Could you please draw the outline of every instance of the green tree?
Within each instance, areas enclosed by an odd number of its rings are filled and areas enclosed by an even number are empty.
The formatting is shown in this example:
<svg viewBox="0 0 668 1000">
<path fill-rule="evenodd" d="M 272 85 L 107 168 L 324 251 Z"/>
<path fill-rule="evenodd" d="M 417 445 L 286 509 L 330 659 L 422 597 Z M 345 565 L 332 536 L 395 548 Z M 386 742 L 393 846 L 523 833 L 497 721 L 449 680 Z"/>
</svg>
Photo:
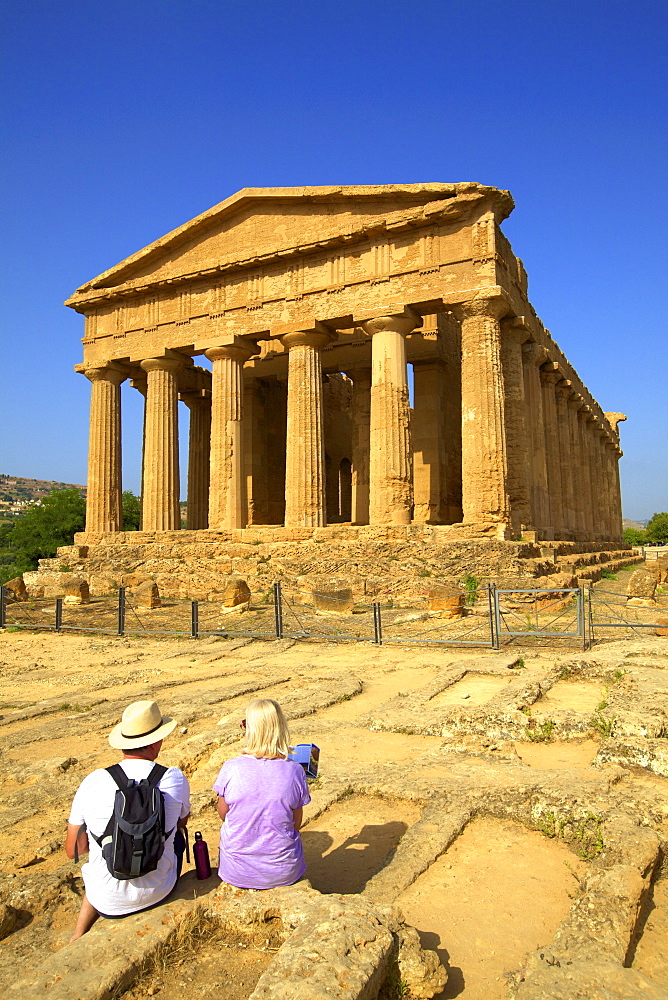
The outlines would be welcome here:
<svg viewBox="0 0 668 1000">
<path fill-rule="evenodd" d="M 624 542 L 629 545 L 638 546 L 646 544 L 647 540 L 647 535 L 645 530 L 633 528 L 625 528 L 623 534 Z"/>
<path fill-rule="evenodd" d="M 0 546 L 5 560 L 10 556 L 12 561 L 5 561 L 0 568 L 3 582 L 26 571 L 36 569 L 38 560 L 55 556 L 58 547 L 72 543 L 74 533 L 83 530 L 85 523 L 85 501 L 75 489 L 52 492 L 42 500 L 42 504 L 31 508 L 12 525 L 4 526 L 0 535 Z"/>
<path fill-rule="evenodd" d="M 655 544 L 668 542 L 668 512 L 661 512 L 659 513 L 654 513 L 647 525 L 646 530 L 646 534 L 648 541 Z"/>
<path fill-rule="evenodd" d="M 128 490 L 122 492 L 122 507 L 123 529 L 126 531 L 139 530 L 140 523 L 141 509 L 140 498 Z"/>
</svg>

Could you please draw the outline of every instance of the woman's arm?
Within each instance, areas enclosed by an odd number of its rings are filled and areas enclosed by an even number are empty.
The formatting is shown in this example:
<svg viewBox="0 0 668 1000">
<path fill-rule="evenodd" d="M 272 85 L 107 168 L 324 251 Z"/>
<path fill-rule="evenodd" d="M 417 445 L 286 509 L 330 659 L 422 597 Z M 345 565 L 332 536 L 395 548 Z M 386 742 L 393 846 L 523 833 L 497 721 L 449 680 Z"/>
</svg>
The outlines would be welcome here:
<svg viewBox="0 0 668 1000">
<path fill-rule="evenodd" d="M 75 855 L 75 845 L 77 846 L 79 855 L 87 853 L 89 849 L 88 834 L 83 826 L 68 823 L 65 845 L 65 850 L 66 854 L 69 859 L 74 859 Z"/>
<path fill-rule="evenodd" d="M 295 830 L 298 832 L 302 824 L 303 816 L 303 807 L 301 807 L 292 811 L 293 815 L 294 825 Z"/>
<path fill-rule="evenodd" d="M 229 806 L 221 795 L 218 798 L 217 808 L 218 814 L 223 822 L 229 810 Z"/>
</svg>

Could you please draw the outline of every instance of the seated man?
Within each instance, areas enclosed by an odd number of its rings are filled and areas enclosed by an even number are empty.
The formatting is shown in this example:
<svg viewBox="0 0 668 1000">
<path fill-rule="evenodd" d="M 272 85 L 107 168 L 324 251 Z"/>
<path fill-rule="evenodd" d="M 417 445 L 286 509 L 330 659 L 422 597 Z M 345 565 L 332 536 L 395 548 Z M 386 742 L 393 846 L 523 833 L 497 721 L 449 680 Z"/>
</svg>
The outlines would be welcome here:
<svg viewBox="0 0 668 1000">
<path fill-rule="evenodd" d="M 185 826 L 190 810 L 190 792 L 187 777 L 178 769 L 170 766 L 157 784 L 163 796 L 165 815 L 165 839 L 164 850 L 155 870 L 136 878 L 117 879 L 111 874 L 99 843 L 114 812 L 115 797 L 118 786 L 111 774 L 105 769 L 95 770 L 84 779 L 75 795 L 70 813 L 65 848 L 68 858 L 74 858 L 76 852 L 89 851 L 89 861 L 81 867 L 86 892 L 71 941 L 76 940 L 88 931 L 100 915 L 110 918 L 119 918 L 151 908 L 166 899 L 174 888 L 180 871 L 181 856 L 175 853 L 175 836 L 178 821 Z M 122 720 L 108 736 L 111 747 L 124 751 L 120 767 L 127 777 L 137 782 L 149 776 L 162 746 L 163 738 L 173 731 L 177 721 L 163 717 L 156 702 L 141 701 L 131 704 L 123 713 Z"/>
</svg>

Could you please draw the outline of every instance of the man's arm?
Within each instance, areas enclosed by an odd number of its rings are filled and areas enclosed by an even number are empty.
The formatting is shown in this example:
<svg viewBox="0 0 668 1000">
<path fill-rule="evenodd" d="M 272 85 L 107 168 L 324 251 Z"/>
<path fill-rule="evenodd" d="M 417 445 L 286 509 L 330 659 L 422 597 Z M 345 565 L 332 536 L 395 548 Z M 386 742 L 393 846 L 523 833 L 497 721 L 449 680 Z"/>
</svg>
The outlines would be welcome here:
<svg viewBox="0 0 668 1000">
<path fill-rule="evenodd" d="M 294 827 L 298 832 L 302 824 L 303 816 L 303 807 L 299 807 L 299 808 L 292 811 L 293 815 Z"/>
<path fill-rule="evenodd" d="M 72 824 L 68 823 L 65 844 L 65 850 L 67 857 L 71 860 L 75 858 L 75 847 L 77 847 L 79 855 L 87 853 L 89 849 L 89 841 L 85 826 Z"/>
<path fill-rule="evenodd" d="M 217 808 L 218 814 L 223 822 L 229 810 L 229 806 L 221 795 L 218 798 Z"/>
</svg>

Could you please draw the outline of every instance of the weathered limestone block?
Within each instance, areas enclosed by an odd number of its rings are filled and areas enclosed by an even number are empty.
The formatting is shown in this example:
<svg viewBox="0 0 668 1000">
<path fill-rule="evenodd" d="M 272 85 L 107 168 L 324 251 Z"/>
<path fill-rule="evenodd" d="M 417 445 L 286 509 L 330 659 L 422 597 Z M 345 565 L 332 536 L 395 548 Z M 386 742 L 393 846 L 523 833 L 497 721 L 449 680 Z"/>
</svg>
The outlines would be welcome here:
<svg viewBox="0 0 668 1000">
<path fill-rule="evenodd" d="M 230 578 L 225 587 L 222 594 L 222 606 L 225 608 L 232 608 L 241 605 L 245 605 L 250 602 L 251 594 L 249 587 L 245 580 L 241 578 Z"/>
<path fill-rule="evenodd" d="M 646 566 L 642 566 L 635 570 L 631 576 L 627 588 L 627 598 L 631 599 L 635 598 L 646 599 L 654 598 L 657 585 L 657 574 L 655 570 L 651 569 Z"/>
<path fill-rule="evenodd" d="M 151 609 L 160 607 L 161 603 L 158 586 L 156 582 L 151 580 L 147 580 L 138 586 L 133 594 L 134 601 L 137 607 Z"/>
<path fill-rule="evenodd" d="M 26 586 L 22 576 L 18 576 L 8 581 L 4 584 L 7 599 L 14 602 L 22 602 L 27 600 L 28 598 Z"/>
<path fill-rule="evenodd" d="M 668 617 L 659 617 L 656 621 L 655 635 L 660 636 L 668 636 Z"/>
<path fill-rule="evenodd" d="M 90 595 L 89 586 L 86 580 L 78 577 L 69 577 L 64 582 L 63 587 L 65 603 L 78 605 L 81 604 L 89 603 L 90 599 Z"/>
<path fill-rule="evenodd" d="M 5 903 L 0 905 L 0 940 L 2 940 L 12 933 L 19 925 L 21 916 L 19 910 L 10 905 Z"/>
<path fill-rule="evenodd" d="M 319 610 L 343 614 L 349 614 L 353 611 L 354 603 L 353 594 L 351 588 L 342 588 L 340 589 L 329 589 L 323 592 L 314 592 L 312 595 L 314 606 Z"/>
<path fill-rule="evenodd" d="M 441 964 L 435 952 L 422 950 L 417 930 L 409 925 L 400 925 L 397 935 L 399 945 L 398 958 L 400 981 L 406 985 L 410 997 L 416 1000 L 428 1000 L 443 990 L 447 982 L 448 977 L 446 969 Z"/>
<path fill-rule="evenodd" d="M 443 612 L 447 613 L 447 617 L 458 617 L 463 614 L 466 601 L 466 596 L 461 590 L 458 583 L 454 580 L 447 583 L 432 584 L 428 591 L 428 607 L 429 611 Z"/>
<path fill-rule="evenodd" d="M 299 577 L 297 581 L 297 594 L 294 598 L 300 603 L 311 605 L 318 610 L 342 614 L 351 614 L 354 606 L 353 581 L 346 577 L 332 577 L 323 575 L 313 574 Z"/>
<path fill-rule="evenodd" d="M 658 583 L 668 583 L 668 556 L 660 558 L 657 562 L 657 566 L 659 570 L 659 576 Z"/>
</svg>

